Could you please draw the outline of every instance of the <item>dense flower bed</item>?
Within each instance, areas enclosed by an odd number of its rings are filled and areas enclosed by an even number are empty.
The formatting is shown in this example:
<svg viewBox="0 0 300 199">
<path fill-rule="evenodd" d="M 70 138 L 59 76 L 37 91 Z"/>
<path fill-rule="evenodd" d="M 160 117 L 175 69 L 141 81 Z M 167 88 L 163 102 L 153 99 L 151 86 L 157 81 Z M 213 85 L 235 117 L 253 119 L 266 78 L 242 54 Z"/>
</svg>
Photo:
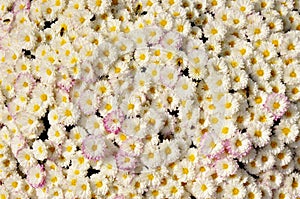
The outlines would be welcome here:
<svg viewBox="0 0 300 199">
<path fill-rule="evenodd" d="M 80 199 L 99 198 L 224 198 L 229 199 L 300 198 L 299 104 L 300 94 L 300 5 L 298 0 L 145 0 L 137 1 L 115 0 L 2 0 L 0 6 L 0 198 Z"/>
</svg>

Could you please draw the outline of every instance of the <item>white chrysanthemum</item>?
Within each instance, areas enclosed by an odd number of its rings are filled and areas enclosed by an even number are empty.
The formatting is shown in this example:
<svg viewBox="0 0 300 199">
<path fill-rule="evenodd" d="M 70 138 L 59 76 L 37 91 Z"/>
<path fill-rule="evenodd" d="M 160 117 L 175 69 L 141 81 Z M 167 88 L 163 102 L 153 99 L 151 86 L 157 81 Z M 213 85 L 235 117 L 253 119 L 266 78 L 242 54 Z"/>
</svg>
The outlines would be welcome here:
<svg viewBox="0 0 300 199">
<path fill-rule="evenodd" d="M 176 92 L 178 97 L 186 99 L 187 98 L 191 98 L 193 95 L 196 88 L 195 86 L 196 86 L 194 82 L 188 78 L 186 77 L 180 77 L 177 82 L 175 86 L 175 92 Z"/>
<path fill-rule="evenodd" d="M 32 145 L 34 157 L 38 160 L 41 160 L 42 161 L 47 158 L 47 154 L 48 154 L 47 150 L 48 150 L 45 144 L 42 140 L 38 139 L 34 141 Z"/>
<path fill-rule="evenodd" d="M 222 40 L 220 39 L 224 38 L 226 31 L 227 31 L 223 23 L 222 23 L 218 21 L 213 21 L 205 25 L 203 32 L 204 31 L 205 38 L 208 38 L 216 40 Z"/>
<path fill-rule="evenodd" d="M 183 159 L 178 165 L 177 163 L 174 169 L 174 172 L 179 179 L 180 182 L 186 182 L 195 178 L 195 166 L 189 160 L 185 159 Z"/>
<path fill-rule="evenodd" d="M 50 126 L 50 127 L 47 132 L 49 140 L 54 142 L 58 144 L 61 144 L 64 140 L 65 138 L 66 140 L 66 133 L 65 128 L 61 125 L 54 125 Z"/>
<path fill-rule="evenodd" d="M 4 179 L 3 183 L 6 188 L 11 192 L 13 191 L 18 192 L 16 191 L 21 191 L 22 185 L 24 183 L 22 178 L 17 174 L 13 174 L 7 178 Z"/>
<path fill-rule="evenodd" d="M 252 23 L 247 26 L 247 34 L 249 38 L 253 41 L 255 41 L 266 38 L 267 37 L 269 33 L 269 29 L 266 24 L 261 21 L 257 21 L 259 22 Z"/>
<path fill-rule="evenodd" d="M 250 137 L 251 140 L 255 147 L 262 147 L 266 145 L 270 140 L 271 131 L 267 126 L 258 124 L 253 126 L 252 127 L 247 129 L 247 132 Z"/>
<path fill-rule="evenodd" d="M 63 103 L 65 104 L 61 104 L 61 106 L 57 107 L 60 109 L 58 110 L 60 117 L 60 123 L 62 123 L 64 125 L 72 125 L 76 124 L 76 123 L 80 117 L 80 112 L 78 108 L 72 103 Z"/>
<path fill-rule="evenodd" d="M 208 198 L 212 197 L 215 191 L 216 191 L 216 187 L 214 181 L 213 181 L 209 179 L 205 179 L 204 177 L 199 177 L 201 178 L 197 178 L 195 182 L 192 185 L 192 192 L 195 197 L 200 198 Z"/>
<path fill-rule="evenodd" d="M 162 28 L 166 30 L 171 30 L 171 29 L 173 26 L 173 19 L 170 14 L 165 12 L 166 13 L 162 12 L 157 14 L 159 15 L 156 18 L 156 24 Z"/>
<path fill-rule="evenodd" d="M 168 164 L 173 162 L 177 160 L 180 156 L 180 150 L 176 141 L 171 141 L 165 140 L 159 145 L 159 149 L 161 157 L 164 161 L 164 164 Z"/>
<path fill-rule="evenodd" d="M 232 96 L 234 95 L 228 94 L 224 94 L 216 104 L 216 111 L 221 114 L 225 114 L 226 116 L 230 116 L 237 112 L 239 109 L 239 104 L 237 99 Z"/>
<path fill-rule="evenodd" d="M 26 170 L 28 169 L 37 163 L 37 161 L 34 157 L 33 153 L 32 152 L 29 148 L 24 148 L 20 150 L 17 155 L 17 159 L 21 166 L 25 168 Z"/>
<path fill-rule="evenodd" d="M 236 161 L 226 158 L 224 158 L 216 161 L 215 167 L 219 176 L 223 177 L 227 177 L 234 174 L 237 170 L 238 166 Z"/>
<path fill-rule="evenodd" d="M 160 71 L 160 80 L 162 83 L 163 84 L 168 87 L 173 88 L 175 85 L 178 79 L 179 74 L 178 70 L 175 69 L 170 66 L 165 66 L 167 67 L 163 67 Z"/>
<path fill-rule="evenodd" d="M 111 44 L 107 42 L 105 42 L 98 48 L 99 52 L 98 54 L 100 59 L 102 59 L 103 64 L 105 65 L 109 65 L 114 61 L 117 59 L 118 55 L 118 50 Z"/>
<path fill-rule="evenodd" d="M 294 142 L 296 138 L 299 133 L 299 129 L 297 125 L 292 123 L 292 124 L 287 121 L 283 120 L 278 124 L 280 125 L 276 126 L 275 133 L 279 140 L 283 141 L 285 143 L 290 143 Z"/>
<path fill-rule="evenodd" d="M 269 151 L 265 149 L 261 150 L 260 150 L 257 155 L 255 159 L 256 159 L 257 163 L 258 168 L 259 166 L 260 171 L 266 171 L 270 169 L 274 166 L 275 162 L 275 159 L 274 155 L 271 154 L 270 151 Z"/>
<path fill-rule="evenodd" d="M 229 198 L 236 199 L 243 199 L 246 195 L 246 190 L 244 186 L 239 181 L 235 180 L 230 180 L 226 185 L 224 189 L 225 189 L 225 191 L 224 195 Z"/>
<path fill-rule="evenodd" d="M 106 175 L 102 175 L 102 173 L 99 173 L 91 175 L 90 180 L 89 179 L 92 192 L 101 195 L 105 195 L 107 193 L 108 189 L 108 185 L 109 181 L 108 180 L 105 176 Z"/>
<path fill-rule="evenodd" d="M 299 78 L 300 74 L 300 70 L 297 64 L 291 64 L 287 66 L 283 72 L 283 79 L 284 83 L 289 84 L 287 85 L 299 84 L 300 82 Z"/>
<path fill-rule="evenodd" d="M 80 98 L 79 105 L 82 112 L 87 115 L 94 114 L 96 112 L 98 104 L 98 99 L 96 93 L 92 92 L 91 90 L 87 90 L 83 92 Z"/>
<path fill-rule="evenodd" d="M 157 146 L 153 146 L 152 148 L 148 147 L 146 148 L 145 146 L 145 149 L 141 155 L 141 163 L 148 167 L 149 168 L 155 168 L 163 163 L 163 159 L 162 159 Z"/>
</svg>

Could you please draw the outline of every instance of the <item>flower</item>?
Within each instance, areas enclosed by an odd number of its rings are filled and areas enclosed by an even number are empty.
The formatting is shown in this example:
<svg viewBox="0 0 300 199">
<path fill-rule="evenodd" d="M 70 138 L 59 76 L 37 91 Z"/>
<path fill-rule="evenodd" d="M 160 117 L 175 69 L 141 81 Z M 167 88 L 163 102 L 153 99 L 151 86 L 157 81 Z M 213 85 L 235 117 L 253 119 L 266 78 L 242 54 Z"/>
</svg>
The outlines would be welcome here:
<svg viewBox="0 0 300 199">
<path fill-rule="evenodd" d="M 124 120 L 124 116 L 122 111 L 120 110 L 116 110 L 107 114 L 103 121 L 104 122 L 104 126 L 106 130 L 110 133 L 118 134 L 121 130 L 121 127 Z"/>
<path fill-rule="evenodd" d="M 94 160 L 98 160 L 104 157 L 105 153 L 107 147 L 103 137 L 99 135 L 89 135 L 83 140 L 82 144 L 82 148 L 83 154 L 87 159 Z"/>
<path fill-rule="evenodd" d="M 282 117 L 286 111 L 288 107 L 289 103 L 288 98 L 283 94 L 271 94 L 273 95 L 269 95 L 264 105 L 264 106 L 267 110 L 273 114 L 275 120 L 276 120 Z"/>
<path fill-rule="evenodd" d="M 216 190 L 215 182 L 209 179 L 204 179 L 204 177 L 198 177 L 194 183 L 193 183 L 192 187 L 192 191 L 194 195 L 198 198 L 204 198 L 213 197 L 214 194 Z"/>
<path fill-rule="evenodd" d="M 133 156 L 132 156 L 121 150 L 119 150 L 118 153 L 117 152 L 115 159 L 116 157 L 116 162 L 118 166 L 119 169 L 126 171 L 133 171 L 135 169 L 137 162 L 136 158 Z"/>
<path fill-rule="evenodd" d="M 46 181 L 45 182 L 46 177 L 46 173 L 43 167 L 44 166 L 39 165 L 35 165 L 30 168 L 27 173 L 27 180 L 32 187 L 35 188 L 43 187 L 45 185 Z"/>
</svg>

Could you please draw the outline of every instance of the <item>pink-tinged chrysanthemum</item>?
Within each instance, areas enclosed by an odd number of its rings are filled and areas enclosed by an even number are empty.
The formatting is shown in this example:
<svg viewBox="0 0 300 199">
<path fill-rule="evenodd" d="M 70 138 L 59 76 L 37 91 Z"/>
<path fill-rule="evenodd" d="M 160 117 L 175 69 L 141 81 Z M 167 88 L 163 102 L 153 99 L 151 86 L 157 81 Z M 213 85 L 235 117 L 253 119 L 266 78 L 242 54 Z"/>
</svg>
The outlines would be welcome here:
<svg viewBox="0 0 300 199">
<path fill-rule="evenodd" d="M 44 186 L 46 181 L 45 182 L 46 176 L 46 171 L 45 171 L 43 166 L 38 164 L 36 165 L 35 165 L 30 168 L 29 169 L 27 173 L 27 180 L 30 185 L 34 188 L 44 187 L 42 186 Z"/>
<path fill-rule="evenodd" d="M 31 91 L 35 84 L 35 80 L 31 74 L 29 73 L 20 73 L 17 78 L 15 83 L 14 86 L 16 93 L 21 94 L 29 94 L 30 90 Z"/>
<path fill-rule="evenodd" d="M 104 157 L 105 152 L 107 147 L 103 137 L 100 135 L 89 135 L 83 140 L 82 147 L 83 154 L 87 159 L 92 160 L 98 160 Z"/>
<path fill-rule="evenodd" d="M 129 171 L 133 171 L 131 170 L 135 169 L 137 161 L 135 157 L 130 155 L 125 152 L 121 150 L 119 150 L 115 158 L 116 158 L 117 165 L 120 170 Z"/>
<path fill-rule="evenodd" d="M 104 126 L 106 130 L 110 133 L 118 134 L 121 130 L 121 127 L 124 120 L 124 115 L 122 111 L 120 110 L 116 110 L 107 114 L 104 119 Z"/>
<path fill-rule="evenodd" d="M 269 95 L 264 105 L 264 106 L 269 112 L 273 114 L 275 120 L 276 120 L 282 117 L 286 111 L 289 105 L 288 97 L 281 93 L 274 93 L 270 95 Z"/>
<path fill-rule="evenodd" d="M 200 152 L 204 154 L 211 158 L 215 158 L 219 156 L 224 150 L 224 148 L 222 142 L 215 132 L 213 131 L 205 134 L 204 135 L 202 138 L 200 146 Z"/>
</svg>

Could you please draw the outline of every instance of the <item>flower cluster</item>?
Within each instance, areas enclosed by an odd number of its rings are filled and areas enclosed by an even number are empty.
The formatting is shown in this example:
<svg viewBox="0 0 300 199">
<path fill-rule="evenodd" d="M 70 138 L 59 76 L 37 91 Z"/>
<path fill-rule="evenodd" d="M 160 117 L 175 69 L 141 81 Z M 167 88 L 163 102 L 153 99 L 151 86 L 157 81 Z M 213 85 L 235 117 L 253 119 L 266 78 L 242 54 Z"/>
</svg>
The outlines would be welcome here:
<svg viewBox="0 0 300 199">
<path fill-rule="evenodd" d="M 300 198 L 300 154 L 299 150 L 300 106 L 300 3 L 296 0 L 170 0 L 166 1 L 150 0 L 127 1 L 123 0 L 7 0 L 0 3 L 0 198 L 49 198 L 53 199 L 126 198 L 204 198 L 256 199 L 265 198 Z"/>
</svg>

